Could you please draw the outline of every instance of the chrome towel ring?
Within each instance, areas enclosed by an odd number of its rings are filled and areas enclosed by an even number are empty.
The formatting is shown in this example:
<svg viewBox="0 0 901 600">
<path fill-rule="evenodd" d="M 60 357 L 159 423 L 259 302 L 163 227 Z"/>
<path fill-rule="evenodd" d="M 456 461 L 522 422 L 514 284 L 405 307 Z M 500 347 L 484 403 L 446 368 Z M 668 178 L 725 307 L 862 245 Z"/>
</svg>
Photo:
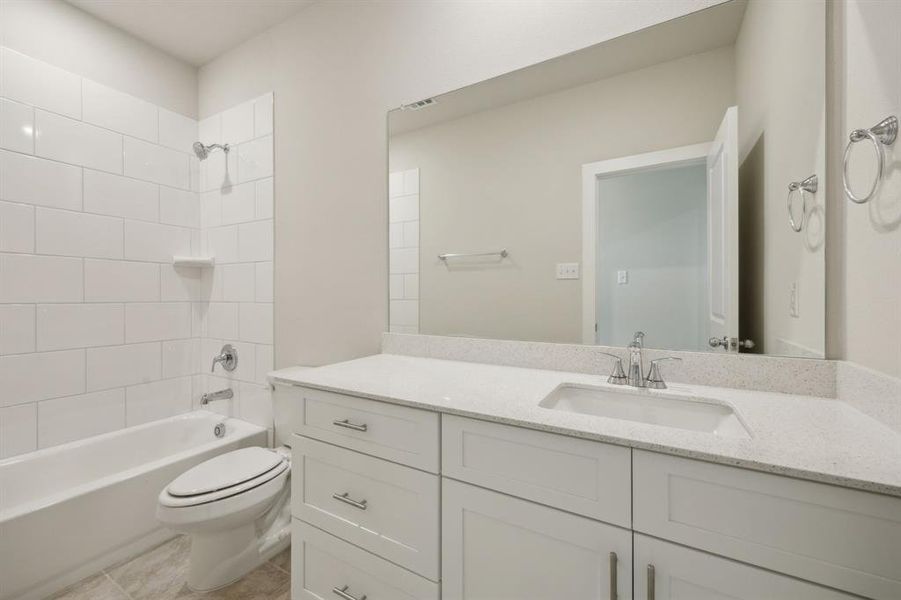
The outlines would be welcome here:
<svg viewBox="0 0 901 600">
<path fill-rule="evenodd" d="M 896 116 L 889 116 L 876 125 L 868 129 L 854 129 L 849 136 L 849 142 L 845 150 L 843 158 L 843 185 L 845 193 L 849 199 L 856 203 L 861 204 L 868 202 L 875 194 L 883 178 L 885 157 L 885 147 L 893 144 L 897 138 L 898 126 L 898 120 Z M 875 149 L 878 161 L 876 176 L 867 194 L 861 197 L 855 196 L 850 187 L 848 173 L 849 156 L 852 145 L 863 140 L 869 140 Z"/>
<path fill-rule="evenodd" d="M 799 182 L 793 182 L 788 185 L 787 207 L 790 227 L 793 231 L 798 232 L 802 230 L 807 212 L 807 198 L 806 193 L 813 194 L 817 192 L 818 186 L 818 177 L 814 174 Z M 794 197 L 797 190 L 802 202 L 802 211 L 799 219 L 796 221 L 792 210 Z"/>
</svg>

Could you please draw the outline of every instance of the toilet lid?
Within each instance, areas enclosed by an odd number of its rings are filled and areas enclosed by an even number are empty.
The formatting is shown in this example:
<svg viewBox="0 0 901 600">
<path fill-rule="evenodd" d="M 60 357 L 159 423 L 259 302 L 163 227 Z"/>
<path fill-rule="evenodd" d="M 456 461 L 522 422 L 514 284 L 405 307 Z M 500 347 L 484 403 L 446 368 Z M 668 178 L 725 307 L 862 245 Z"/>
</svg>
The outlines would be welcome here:
<svg viewBox="0 0 901 600">
<path fill-rule="evenodd" d="M 226 453 L 206 461 L 190 469 L 170 483 L 166 491 L 171 495 L 177 497 L 187 497 L 205 494 L 233 487 L 262 475 L 274 469 L 284 461 L 283 457 L 272 451 L 258 447 L 249 447 Z"/>
</svg>

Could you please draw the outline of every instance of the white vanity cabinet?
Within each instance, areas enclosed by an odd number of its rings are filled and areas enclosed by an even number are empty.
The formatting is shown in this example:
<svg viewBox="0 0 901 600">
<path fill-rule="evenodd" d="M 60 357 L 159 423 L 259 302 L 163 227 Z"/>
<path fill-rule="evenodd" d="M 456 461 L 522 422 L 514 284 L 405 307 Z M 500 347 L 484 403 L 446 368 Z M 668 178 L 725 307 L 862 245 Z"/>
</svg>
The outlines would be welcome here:
<svg viewBox="0 0 901 600">
<path fill-rule="evenodd" d="M 301 387 L 280 385 L 276 392 L 293 401 L 292 512 L 294 516 L 292 590 L 294 600 L 403 600 L 607 600 L 834 600 L 864 597 L 885 600 L 901 599 L 901 499 L 887 496 L 557 434 Z"/>
<path fill-rule="evenodd" d="M 442 500 L 442 596 L 443 600 L 554 599 L 604 600 L 631 597 L 631 531 L 559 510 L 449 479 L 444 479 Z"/>
<path fill-rule="evenodd" d="M 901 598 L 901 499 L 776 475 L 645 451 L 635 450 L 633 454 L 633 530 L 639 532 L 866 597 L 893 600 Z"/>
<path fill-rule="evenodd" d="M 634 537 L 635 598 L 651 600 L 852 600 L 857 597 L 714 555 L 636 533 Z"/>
<path fill-rule="evenodd" d="M 276 393 L 292 404 L 291 428 L 294 433 L 292 447 L 292 599 L 297 600 L 438 600 L 440 596 L 440 541 L 439 414 L 300 386 L 277 385 Z"/>
</svg>

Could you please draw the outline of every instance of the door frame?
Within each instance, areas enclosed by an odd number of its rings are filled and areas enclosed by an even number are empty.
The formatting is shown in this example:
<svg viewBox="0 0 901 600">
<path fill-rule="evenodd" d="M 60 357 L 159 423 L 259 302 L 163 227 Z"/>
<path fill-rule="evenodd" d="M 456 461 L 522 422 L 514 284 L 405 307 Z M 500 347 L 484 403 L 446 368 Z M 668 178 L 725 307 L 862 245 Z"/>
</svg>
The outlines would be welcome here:
<svg viewBox="0 0 901 600">
<path fill-rule="evenodd" d="M 589 163 L 582 165 L 582 318 L 581 327 L 583 344 L 597 345 L 596 316 L 596 261 L 598 238 L 597 222 L 599 210 L 598 180 L 631 173 L 667 169 L 696 164 L 705 164 L 713 143 L 707 142 Z"/>
</svg>

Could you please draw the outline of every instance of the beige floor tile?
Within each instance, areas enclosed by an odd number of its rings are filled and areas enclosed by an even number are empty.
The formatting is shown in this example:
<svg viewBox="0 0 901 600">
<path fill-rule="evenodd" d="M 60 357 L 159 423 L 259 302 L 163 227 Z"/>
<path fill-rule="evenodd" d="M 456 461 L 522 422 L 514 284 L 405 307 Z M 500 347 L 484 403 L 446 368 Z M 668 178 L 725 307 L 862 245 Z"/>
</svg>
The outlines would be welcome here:
<svg viewBox="0 0 901 600">
<path fill-rule="evenodd" d="M 186 589 L 186 581 L 190 543 L 187 537 L 179 537 L 133 559 L 107 571 L 108 575 L 135 600 L 171 600 L 177 597 Z"/>
<path fill-rule="evenodd" d="M 177 596 L 178 600 L 289 600 L 290 592 L 290 575 L 281 569 L 269 563 L 265 563 L 238 581 L 221 589 L 206 593 L 192 592 L 186 588 Z"/>
<path fill-rule="evenodd" d="M 90 577 L 62 591 L 55 595 L 51 596 L 50 600 L 129 600 L 128 596 L 106 575 L 101 573 L 101 574 Z"/>
<path fill-rule="evenodd" d="M 290 573 L 291 569 L 291 550 L 290 545 L 289 547 L 271 559 L 270 562 L 277 567 L 285 571 Z"/>
</svg>

